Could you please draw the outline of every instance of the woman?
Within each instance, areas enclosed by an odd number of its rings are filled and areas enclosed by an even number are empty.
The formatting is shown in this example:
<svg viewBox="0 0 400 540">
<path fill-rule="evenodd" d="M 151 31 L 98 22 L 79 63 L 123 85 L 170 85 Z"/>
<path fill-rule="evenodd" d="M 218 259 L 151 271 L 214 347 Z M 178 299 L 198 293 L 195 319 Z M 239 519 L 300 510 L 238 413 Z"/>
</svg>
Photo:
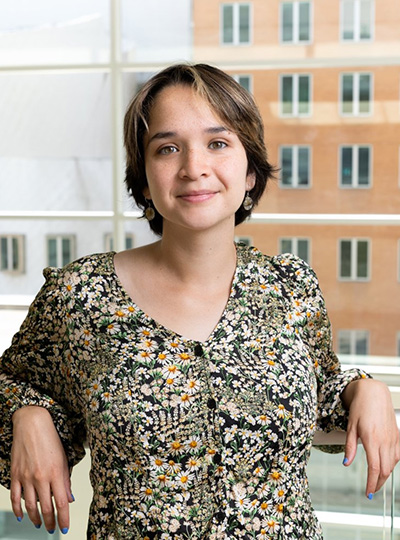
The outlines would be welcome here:
<svg viewBox="0 0 400 540">
<path fill-rule="evenodd" d="M 35 527 L 41 524 L 37 503 L 39 499 L 46 529 L 55 531 L 53 496 L 60 528 L 65 534 L 69 529 L 68 501 L 72 501 L 68 470 L 82 457 L 82 443 L 86 436 L 92 456 L 91 480 L 94 492 L 87 537 L 92 539 L 187 538 L 254 538 L 315 539 L 323 537 L 311 506 L 305 470 L 315 429 L 348 429 L 345 464 L 352 464 L 359 436 L 366 449 L 369 469 L 366 493 L 369 497 L 383 485 L 399 458 L 398 434 L 388 388 L 357 370 L 342 372 L 331 347 L 330 326 L 316 277 L 306 263 L 291 255 L 267 257 L 255 249 L 234 244 L 234 227 L 250 214 L 273 172 L 266 155 L 261 117 L 250 95 L 224 73 L 207 65 L 170 67 L 152 78 L 132 101 L 125 118 L 126 185 L 161 240 L 135 250 L 87 256 L 61 269 L 46 269 L 46 283 L 36 299 L 23 326 L 2 360 L 3 431 L 1 473 L 5 484 L 9 479 L 11 443 L 11 495 L 14 514 L 22 519 L 21 496 L 23 490 L 27 512 Z"/>
</svg>

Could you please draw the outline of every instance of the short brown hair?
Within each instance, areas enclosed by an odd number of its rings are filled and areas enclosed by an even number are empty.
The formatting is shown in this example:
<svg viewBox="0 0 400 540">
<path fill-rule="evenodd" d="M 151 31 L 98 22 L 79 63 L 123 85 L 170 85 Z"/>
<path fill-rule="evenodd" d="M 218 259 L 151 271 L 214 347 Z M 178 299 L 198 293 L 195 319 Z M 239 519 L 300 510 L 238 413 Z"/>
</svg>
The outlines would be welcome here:
<svg viewBox="0 0 400 540">
<path fill-rule="evenodd" d="M 249 194 L 256 205 L 264 192 L 267 182 L 274 175 L 274 169 L 268 161 L 264 138 L 263 121 L 253 97 L 229 75 L 217 68 L 204 64 L 179 64 L 168 67 L 151 78 L 139 91 L 128 106 L 124 122 L 124 142 L 127 156 L 125 181 L 128 191 L 133 197 L 139 208 L 145 209 L 147 205 L 143 192 L 147 185 L 144 154 L 144 136 L 147 131 L 153 103 L 159 92 L 168 86 L 185 85 L 190 86 L 203 98 L 207 101 L 211 108 L 237 135 L 245 149 L 248 162 L 248 172 L 255 174 L 255 184 Z M 155 218 L 149 222 L 151 228 L 157 235 L 162 235 L 163 217 L 156 211 Z M 235 214 L 235 225 L 242 223 L 252 212 L 241 205 Z"/>
</svg>

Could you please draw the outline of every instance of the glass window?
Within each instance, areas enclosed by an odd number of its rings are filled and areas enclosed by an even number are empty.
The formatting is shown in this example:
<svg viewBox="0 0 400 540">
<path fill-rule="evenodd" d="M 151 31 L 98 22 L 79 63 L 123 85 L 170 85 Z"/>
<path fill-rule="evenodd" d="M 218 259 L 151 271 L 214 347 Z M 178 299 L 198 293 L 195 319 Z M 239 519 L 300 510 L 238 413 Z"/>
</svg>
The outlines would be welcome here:
<svg viewBox="0 0 400 540">
<path fill-rule="evenodd" d="M 341 112 L 345 115 L 359 116 L 371 114 L 371 100 L 372 94 L 371 89 L 372 79 L 371 74 L 365 73 L 347 73 L 341 75 Z"/>
<path fill-rule="evenodd" d="M 280 79 L 281 89 L 281 114 L 284 116 L 307 116 L 310 112 L 310 102 L 311 98 L 310 93 L 310 75 L 302 75 L 294 74 L 292 75 L 282 75 Z"/>
<path fill-rule="evenodd" d="M 373 0 L 342 0 L 341 13 L 341 38 L 345 41 L 356 41 L 354 42 L 370 40 L 372 38 L 373 22 L 373 9 L 374 5 Z"/>
<path fill-rule="evenodd" d="M 0 269 L 2 272 L 21 273 L 24 271 L 24 236 L 20 235 L 2 235 L 0 238 Z"/>
<path fill-rule="evenodd" d="M 339 276 L 341 280 L 364 281 L 370 279 L 370 262 L 369 258 L 370 246 L 369 240 L 358 239 L 352 238 L 354 239 L 341 239 L 339 245 Z"/>
<path fill-rule="evenodd" d="M 84 64 L 96 64 L 108 62 L 110 58 L 110 17 L 109 0 L 68 0 L 68 2 L 50 2 L 46 0 L 36 0 L 32 2 L 24 0 L 2 1 L 0 24 L 0 66 L 14 66 Z"/>
<path fill-rule="evenodd" d="M 235 45 L 249 44 L 251 40 L 250 17 L 250 4 L 233 3 L 235 4 L 222 4 L 222 44 Z"/>
<path fill-rule="evenodd" d="M 310 42 L 310 2 L 300 2 L 283 2 L 281 5 L 281 40 L 285 43 L 295 43 Z"/>
<path fill-rule="evenodd" d="M 55 236 L 47 236 L 47 262 L 48 266 L 53 267 L 62 267 L 74 260 L 75 256 L 75 247 L 76 241 L 74 236 L 72 235 L 65 236 L 61 235 Z"/>
<path fill-rule="evenodd" d="M 251 93 L 252 91 L 252 76 L 250 75 L 243 75 L 235 74 L 231 76 L 244 88 L 249 92 Z"/>
<path fill-rule="evenodd" d="M 295 188 L 302 187 L 309 187 L 310 183 L 310 149 L 307 147 L 294 145 L 292 146 L 284 146 L 280 147 L 280 166 L 281 172 L 280 185 L 283 187 L 291 187 Z"/>
<path fill-rule="evenodd" d="M 339 330 L 338 335 L 338 354 L 365 355 L 369 354 L 369 332 L 366 330 Z"/>
<path fill-rule="evenodd" d="M 110 251 L 114 251 L 114 243 L 113 234 L 109 233 L 105 235 L 105 250 L 106 252 Z M 134 235 L 126 232 L 125 237 L 125 249 L 130 249 L 134 247 Z"/>
<path fill-rule="evenodd" d="M 370 172 L 371 148 L 367 146 L 362 146 L 354 145 L 341 147 L 340 156 L 341 161 L 340 166 L 341 174 L 340 183 L 341 187 L 370 187 L 371 183 Z"/>
<path fill-rule="evenodd" d="M 310 260 L 310 240 L 305 238 L 289 237 L 291 238 L 281 238 L 279 241 L 279 253 L 291 253 L 299 257 L 309 264 Z"/>
<path fill-rule="evenodd" d="M 0 200 L 0 209 L 39 210 L 112 210 L 112 172 L 111 157 L 112 153 L 111 134 L 110 76 L 106 73 L 66 73 L 10 73 L 1 76 L 0 93 L 0 125 L 15 127 L 8 130 L 6 136 L 0 137 L 0 182 L 2 193 Z"/>
</svg>

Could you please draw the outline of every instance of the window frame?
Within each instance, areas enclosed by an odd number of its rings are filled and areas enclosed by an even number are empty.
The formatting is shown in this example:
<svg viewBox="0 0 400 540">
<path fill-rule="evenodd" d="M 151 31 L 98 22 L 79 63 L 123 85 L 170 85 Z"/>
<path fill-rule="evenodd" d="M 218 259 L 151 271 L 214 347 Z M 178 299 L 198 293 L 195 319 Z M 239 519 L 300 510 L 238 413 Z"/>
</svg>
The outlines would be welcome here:
<svg viewBox="0 0 400 540">
<path fill-rule="evenodd" d="M 345 354 L 361 356 L 366 356 L 370 354 L 370 331 L 366 329 L 340 329 L 337 333 L 337 348 L 338 354 Z M 366 351 L 365 355 L 361 354 L 356 351 L 357 337 L 361 335 L 366 338 Z M 350 353 L 345 353 L 341 352 L 340 347 L 340 343 L 342 336 L 347 334 L 349 338 L 350 349 Z"/>
<path fill-rule="evenodd" d="M 247 46 L 252 45 L 253 39 L 253 23 L 252 2 L 222 2 L 220 5 L 220 45 L 224 47 L 235 46 Z M 240 7 L 247 7 L 249 11 L 249 26 L 248 30 L 249 34 L 249 40 L 245 42 L 240 41 Z M 228 42 L 224 41 L 224 22 L 225 18 L 224 13 L 224 8 L 230 6 L 233 8 L 232 38 L 232 42 Z"/>
<path fill-rule="evenodd" d="M 52 267 L 61 268 L 70 262 L 76 259 L 76 245 L 77 243 L 75 234 L 46 234 L 45 238 L 46 246 L 46 260 L 47 266 Z M 50 260 L 49 243 L 50 240 L 56 240 L 56 266 L 50 264 Z M 70 255 L 68 262 L 64 262 L 63 257 L 63 248 L 62 244 L 64 240 L 68 240 L 70 243 L 69 247 Z"/>
<path fill-rule="evenodd" d="M 338 271 L 337 273 L 339 282 L 358 282 L 363 283 L 370 282 L 372 278 L 371 276 L 372 272 L 371 266 L 372 256 L 372 244 L 371 239 L 364 237 L 342 237 L 338 239 Z M 367 259 L 366 263 L 367 269 L 367 277 L 360 277 L 357 275 L 358 261 L 357 255 L 359 242 L 367 242 Z M 351 242 L 350 265 L 350 277 L 344 276 L 341 275 L 342 259 L 342 242 Z"/>
<path fill-rule="evenodd" d="M 279 16 L 279 41 L 280 45 L 308 45 L 313 43 L 313 3 L 309 0 L 295 0 L 291 1 L 285 1 L 280 3 Z M 284 40 L 283 23 L 283 13 L 285 4 L 289 4 L 292 6 L 293 26 L 293 35 L 292 40 L 288 41 Z M 299 40 L 300 28 L 300 19 L 299 15 L 300 9 L 300 4 L 307 4 L 309 9 L 309 36 L 307 40 Z"/>
<path fill-rule="evenodd" d="M 106 233 L 104 236 L 104 246 L 105 252 L 111 252 L 115 251 L 113 237 L 113 233 Z M 132 243 L 132 247 L 136 246 L 135 245 L 135 237 L 134 233 L 126 232 L 124 236 L 125 242 L 124 250 L 130 249 L 127 245 L 127 240 L 130 239 Z"/>
<path fill-rule="evenodd" d="M 340 73 L 339 82 L 339 98 L 338 102 L 339 106 L 339 115 L 345 118 L 364 117 L 368 118 L 373 115 L 373 111 L 374 95 L 373 96 L 374 82 L 373 73 L 364 71 L 357 72 L 351 71 Z M 369 108 L 368 112 L 360 112 L 360 102 L 359 98 L 360 90 L 360 77 L 364 75 L 369 75 Z M 343 98 L 344 90 L 343 82 L 345 77 L 350 75 L 353 77 L 352 106 L 353 110 L 349 113 L 344 111 L 344 102 Z M 358 94 L 357 99 L 354 99 L 357 93 Z M 357 80 L 356 84 L 353 83 Z"/>
<path fill-rule="evenodd" d="M 312 116 L 312 110 L 313 96 L 312 92 L 313 82 L 313 77 L 311 73 L 281 73 L 279 76 L 279 115 L 283 118 L 308 118 Z M 293 97 L 292 101 L 293 111 L 290 113 L 285 113 L 283 109 L 284 108 L 283 95 L 283 82 L 285 77 L 292 77 L 292 91 Z M 300 77 L 307 77 L 309 82 L 308 91 L 309 89 L 308 111 L 302 114 L 299 110 L 300 103 L 299 98 L 300 93 L 299 88 Z"/>
<path fill-rule="evenodd" d="M 357 189 L 365 190 L 366 189 L 371 189 L 373 185 L 373 176 L 372 172 L 373 162 L 373 145 L 369 144 L 344 144 L 339 146 L 339 154 L 338 161 L 339 165 L 338 170 L 338 184 L 340 189 L 348 190 Z M 353 163 L 352 174 L 352 181 L 351 185 L 345 184 L 343 182 L 343 149 L 351 147 Z M 359 184 L 359 152 L 360 148 L 364 148 L 368 149 L 368 171 L 369 173 L 368 184 Z"/>
<path fill-rule="evenodd" d="M 3 239 L 5 239 L 7 243 L 7 267 L 3 267 L 2 246 L 0 245 L 0 268 L 0 272 L 5 273 L 12 275 L 17 275 L 25 273 L 25 234 L 6 234 L 0 233 L 0 244 L 2 243 Z M 14 240 L 16 244 L 17 254 L 17 265 L 15 268 L 13 264 L 14 256 Z"/>
<path fill-rule="evenodd" d="M 312 242 L 311 238 L 307 237 L 299 236 L 286 236 L 282 237 L 279 237 L 278 242 L 278 252 L 281 254 L 288 252 L 282 249 L 282 242 L 286 240 L 292 241 L 292 249 L 289 252 L 305 261 L 309 265 L 311 265 L 311 248 Z M 303 259 L 299 254 L 298 245 L 299 241 L 303 241 L 307 242 L 307 246 L 308 256 L 307 260 Z M 296 249 L 293 249 L 294 245 Z"/>
<path fill-rule="evenodd" d="M 294 145 L 287 145 L 283 144 L 279 146 L 279 167 L 280 171 L 279 180 L 279 187 L 283 189 L 310 189 L 312 186 L 312 147 L 309 145 L 296 144 Z M 293 166 L 297 165 L 296 172 L 295 181 L 296 182 L 290 185 L 287 185 L 282 182 L 283 164 L 282 153 L 284 149 L 291 149 L 292 153 L 292 160 L 293 170 L 295 167 Z M 299 149 L 306 149 L 308 152 L 308 183 L 305 185 L 299 183 Z"/>
<path fill-rule="evenodd" d="M 366 43 L 374 41 L 375 31 L 375 4 L 374 0 L 341 0 L 340 5 L 339 37 L 340 42 L 347 44 L 350 43 Z M 369 2 L 370 18 L 370 38 L 361 38 L 361 2 Z M 344 37 L 345 27 L 344 21 L 345 15 L 345 3 L 353 3 L 353 39 L 347 39 Z"/>
<path fill-rule="evenodd" d="M 253 94 L 253 76 L 254 75 L 245 73 L 241 74 L 237 74 L 237 73 L 232 75 L 232 78 L 239 84 L 244 88 L 247 90 L 241 83 L 240 80 L 242 78 L 248 78 L 249 85 L 248 86 L 248 92 L 252 94 Z"/>
</svg>

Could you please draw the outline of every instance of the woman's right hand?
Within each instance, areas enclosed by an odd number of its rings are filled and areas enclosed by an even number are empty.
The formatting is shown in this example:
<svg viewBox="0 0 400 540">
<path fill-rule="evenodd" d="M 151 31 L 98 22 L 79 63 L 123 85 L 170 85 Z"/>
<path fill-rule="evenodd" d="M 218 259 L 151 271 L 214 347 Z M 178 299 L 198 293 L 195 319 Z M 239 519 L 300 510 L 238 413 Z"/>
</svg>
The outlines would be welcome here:
<svg viewBox="0 0 400 540">
<path fill-rule="evenodd" d="M 51 533 L 55 532 L 56 524 L 55 509 L 59 527 L 62 533 L 67 534 L 69 527 L 69 505 L 74 499 L 71 493 L 70 475 L 66 455 L 50 414 L 46 409 L 34 406 L 27 406 L 16 411 L 13 415 L 13 441 L 11 455 L 11 499 L 13 512 L 20 522 L 23 516 L 21 503 L 22 493 L 24 498 L 26 511 L 30 519 L 37 529 L 43 524 L 38 507 L 39 502 L 45 527 Z"/>
</svg>

